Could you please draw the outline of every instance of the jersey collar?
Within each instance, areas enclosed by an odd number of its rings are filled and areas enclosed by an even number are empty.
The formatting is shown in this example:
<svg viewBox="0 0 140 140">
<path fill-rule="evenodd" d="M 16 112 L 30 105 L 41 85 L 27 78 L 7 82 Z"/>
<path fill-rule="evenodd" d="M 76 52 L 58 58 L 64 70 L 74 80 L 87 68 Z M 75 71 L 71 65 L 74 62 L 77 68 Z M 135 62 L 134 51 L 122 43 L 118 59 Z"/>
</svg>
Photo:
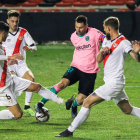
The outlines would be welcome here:
<svg viewBox="0 0 140 140">
<path fill-rule="evenodd" d="M 17 30 L 17 31 L 13 33 L 9 32 L 10 34 L 14 36 L 18 33 L 19 29 L 19 26 Z"/>
<path fill-rule="evenodd" d="M 122 35 L 121 33 L 118 37 L 110 41 L 112 42 L 120 37 Z"/>
<path fill-rule="evenodd" d="M 83 36 L 76 33 L 78 37 L 82 37 L 88 32 L 88 28 L 86 32 Z"/>
</svg>

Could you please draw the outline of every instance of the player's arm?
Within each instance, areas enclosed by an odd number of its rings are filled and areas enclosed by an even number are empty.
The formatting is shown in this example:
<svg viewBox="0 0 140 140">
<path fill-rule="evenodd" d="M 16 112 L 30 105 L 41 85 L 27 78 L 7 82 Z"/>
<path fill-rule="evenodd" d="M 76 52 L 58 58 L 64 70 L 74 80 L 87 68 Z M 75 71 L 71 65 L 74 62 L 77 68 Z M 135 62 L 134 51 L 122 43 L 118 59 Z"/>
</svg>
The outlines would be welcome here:
<svg viewBox="0 0 140 140">
<path fill-rule="evenodd" d="M 133 49 L 134 50 L 129 53 L 133 59 L 134 59 L 138 62 L 140 62 L 140 51 L 139 53 L 140 49 L 140 42 L 136 41 L 132 41 Z"/>
<path fill-rule="evenodd" d="M 26 41 L 27 46 L 25 46 L 22 48 L 26 51 L 30 51 L 33 52 L 37 51 L 37 48 L 35 42 L 29 33 L 30 32 L 26 32 L 24 35 L 25 43 Z"/>
<path fill-rule="evenodd" d="M 29 51 L 33 52 L 37 51 L 37 48 L 35 44 L 33 44 L 29 46 L 23 46 L 23 48 L 25 51 Z"/>
<path fill-rule="evenodd" d="M 104 33 L 103 35 L 102 33 L 99 37 L 99 41 L 103 42 L 103 41 L 105 37 Z"/>
<path fill-rule="evenodd" d="M 96 59 L 98 63 L 101 63 L 104 59 L 104 57 L 108 54 L 110 54 L 110 49 L 107 47 L 103 47 L 105 48 L 101 49 L 97 55 Z"/>
</svg>

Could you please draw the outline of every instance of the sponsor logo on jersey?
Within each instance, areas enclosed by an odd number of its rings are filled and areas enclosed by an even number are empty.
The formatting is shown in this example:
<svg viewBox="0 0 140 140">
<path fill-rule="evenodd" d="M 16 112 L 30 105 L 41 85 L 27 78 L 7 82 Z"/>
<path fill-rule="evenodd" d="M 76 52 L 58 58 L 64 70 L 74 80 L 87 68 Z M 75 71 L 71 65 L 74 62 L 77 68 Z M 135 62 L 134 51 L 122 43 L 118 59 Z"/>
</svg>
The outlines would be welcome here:
<svg viewBox="0 0 140 140">
<path fill-rule="evenodd" d="M 7 39 L 7 42 L 10 42 L 11 40 L 12 39 Z"/>
<path fill-rule="evenodd" d="M 92 46 L 89 44 L 88 45 L 78 46 L 75 48 L 78 50 L 83 50 Z"/>
<path fill-rule="evenodd" d="M 118 44 L 114 43 L 113 46 L 116 47 L 117 47 Z"/>
<path fill-rule="evenodd" d="M 19 37 L 19 40 L 23 40 L 23 37 Z"/>
<path fill-rule="evenodd" d="M 90 39 L 89 36 L 86 36 L 85 39 L 87 41 L 91 40 Z"/>
</svg>

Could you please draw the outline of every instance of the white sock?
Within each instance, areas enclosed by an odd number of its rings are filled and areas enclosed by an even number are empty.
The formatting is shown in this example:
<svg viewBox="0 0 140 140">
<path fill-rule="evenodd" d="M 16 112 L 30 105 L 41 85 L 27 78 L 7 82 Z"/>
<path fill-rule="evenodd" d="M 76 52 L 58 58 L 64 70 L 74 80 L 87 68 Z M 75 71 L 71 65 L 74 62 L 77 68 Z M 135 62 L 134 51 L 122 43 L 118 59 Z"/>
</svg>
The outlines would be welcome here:
<svg viewBox="0 0 140 140">
<path fill-rule="evenodd" d="M 131 113 L 131 115 L 137 116 L 136 117 L 140 118 L 140 108 L 134 107 L 134 105 Z"/>
<path fill-rule="evenodd" d="M 8 110 L 4 110 L 0 111 L 0 119 L 15 119 L 14 115 Z"/>
<path fill-rule="evenodd" d="M 80 111 L 76 117 L 68 128 L 68 129 L 70 132 L 74 132 L 76 129 L 78 127 L 87 119 L 90 113 L 90 109 L 88 108 L 86 108 L 82 106 L 81 110 Z"/>
<path fill-rule="evenodd" d="M 30 105 L 30 104 L 32 97 L 33 93 L 31 92 L 26 91 L 25 100 L 25 105 L 31 106 Z"/>
<path fill-rule="evenodd" d="M 62 104 L 63 103 L 63 99 L 58 96 L 49 90 L 43 87 L 41 87 L 40 91 L 37 93 L 39 94 L 44 98 L 48 99 L 49 100 L 53 100 L 51 101 L 55 102 L 59 104 Z"/>
</svg>

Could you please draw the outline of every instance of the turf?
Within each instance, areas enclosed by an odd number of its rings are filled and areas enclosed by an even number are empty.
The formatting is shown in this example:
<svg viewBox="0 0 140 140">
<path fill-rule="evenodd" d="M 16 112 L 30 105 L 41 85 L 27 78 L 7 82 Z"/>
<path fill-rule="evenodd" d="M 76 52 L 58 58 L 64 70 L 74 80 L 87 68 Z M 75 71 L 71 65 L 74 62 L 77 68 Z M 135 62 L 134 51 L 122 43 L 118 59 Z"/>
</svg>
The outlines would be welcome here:
<svg viewBox="0 0 140 140">
<path fill-rule="evenodd" d="M 58 105 L 50 100 L 45 106 L 50 110 L 51 115 L 49 121 L 44 123 L 37 123 L 34 117 L 27 117 L 23 116 L 20 120 L 0 120 L 0 140 L 56 140 L 54 139 L 74 140 L 119 140 L 123 139 L 128 140 L 136 140 L 140 139 L 140 122 L 139 118 L 132 116 L 124 115 L 119 108 L 115 105 L 113 101 L 107 102 L 106 101 L 92 108 L 89 118 L 74 132 L 73 138 L 55 138 L 54 136 L 67 128 L 71 123 L 73 119 L 71 118 L 70 111 L 65 109 L 65 105 Z M 53 45 L 47 46 L 38 46 L 38 51 L 34 53 L 27 52 L 27 63 L 29 67 L 33 73 L 35 77 L 35 81 L 38 82 L 44 86 L 49 88 L 60 81 L 63 75 L 69 66 L 71 62 L 74 49 L 73 46 L 61 45 Z M 140 95 L 140 63 L 135 62 L 128 54 L 125 64 L 125 69 L 126 85 L 125 89 L 132 105 L 140 107 L 139 101 Z M 77 93 L 78 91 L 77 87 L 78 83 L 70 87 L 68 87 L 59 93 L 59 97 L 60 96 L 65 99 L 69 98 L 73 93 Z M 101 85 L 104 84 L 103 79 L 103 64 L 99 64 L 100 70 L 97 77 L 96 82 L 95 88 L 97 88 Z M 34 92 L 31 104 L 31 106 L 34 110 L 34 105 L 43 98 Z M 18 102 L 23 110 L 25 99 L 25 95 L 24 93 L 18 98 Z M 1 110 L 6 108 L 5 107 L 1 107 Z M 80 107 L 77 109 L 80 110 Z"/>
</svg>

